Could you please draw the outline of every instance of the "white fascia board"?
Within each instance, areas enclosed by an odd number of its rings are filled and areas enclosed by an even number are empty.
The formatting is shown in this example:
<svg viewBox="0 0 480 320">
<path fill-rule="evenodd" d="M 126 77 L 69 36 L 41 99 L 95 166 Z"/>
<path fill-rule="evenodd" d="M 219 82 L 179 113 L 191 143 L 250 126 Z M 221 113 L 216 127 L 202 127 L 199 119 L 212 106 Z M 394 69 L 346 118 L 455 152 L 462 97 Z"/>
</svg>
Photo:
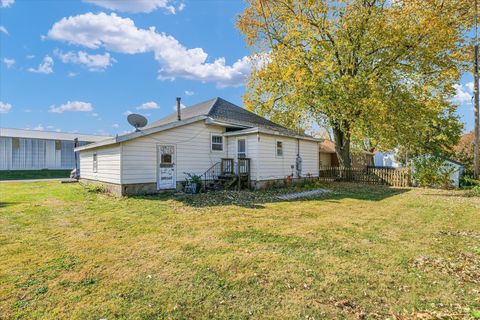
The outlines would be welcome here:
<svg viewBox="0 0 480 320">
<path fill-rule="evenodd" d="M 224 134 L 224 136 L 235 136 L 248 134 L 261 133 L 276 136 L 280 136 L 293 138 L 303 140 L 313 141 L 315 142 L 319 142 L 322 140 L 316 138 L 304 136 L 296 135 L 291 135 L 277 131 L 267 129 L 263 128 L 253 127 L 255 128 L 250 128 L 248 129 L 230 132 Z"/>
<path fill-rule="evenodd" d="M 178 127 L 202 120 L 206 119 L 206 116 L 198 116 L 190 118 L 184 120 L 178 121 L 173 122 L 156 127 L 149 128 L 144 130 L 137 131 L 110 139 L 98 142 L 75 148 L 75 151 L 80 151 L 95 148 L 102 147 L 108 145 L 116 144 L 122 142 L 129 141 L 141 137 L 156 133 Z"/>
</svg>

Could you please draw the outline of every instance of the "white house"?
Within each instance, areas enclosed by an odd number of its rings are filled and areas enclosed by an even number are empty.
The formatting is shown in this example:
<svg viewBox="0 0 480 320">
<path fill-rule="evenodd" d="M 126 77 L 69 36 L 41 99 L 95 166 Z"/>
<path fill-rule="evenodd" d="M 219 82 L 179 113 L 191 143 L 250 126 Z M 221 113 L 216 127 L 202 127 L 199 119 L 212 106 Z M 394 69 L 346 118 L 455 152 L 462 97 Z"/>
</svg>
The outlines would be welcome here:
<svg viewBox="0 0 480 320">
<path fill-rule="evenodd" d="M 220 98 L 216 98 L 180 110 L 179 104 L 176 112 L 138 131 L 77 148 L 80 155 L 80 179 L 84 182 L 102 183 L 108 190 L 118 195 L 126 195 L 157 192 L 162 190 L 179 188 L 186 179 L 186 172 L 201 175 L 204 179 L 215 180 L 226 174 L 238 177 L 247 174 L 247 180 L 251 187 L 262 188 L 268 181 L 283 180 L 290 175 L 291 179 L 318 176 L 319 168 L 318 139 L 292 131 Z"/>
<path fill-rule="evenodd" d="M 74 139 L 78 139 L 78 145 L 81 146 L 92 142 L 96 142 L 107 139 L 103 136 L 72 133 L 52 132 L 47 131 L 16 129 L 10 128 L 0 128 L 0 170 L 30 170 L 53 169 L 66 169 L 70 170 L 75 168 Z"/>
<path fill-rule="evenodd" d="M 375 166 L 380 167 L 403 168 L 403 164 L 396 159 L 395 152 L 385 152 L 387 153 L 377 151 L 374 155 L 374 162 Z"/>
</svg>

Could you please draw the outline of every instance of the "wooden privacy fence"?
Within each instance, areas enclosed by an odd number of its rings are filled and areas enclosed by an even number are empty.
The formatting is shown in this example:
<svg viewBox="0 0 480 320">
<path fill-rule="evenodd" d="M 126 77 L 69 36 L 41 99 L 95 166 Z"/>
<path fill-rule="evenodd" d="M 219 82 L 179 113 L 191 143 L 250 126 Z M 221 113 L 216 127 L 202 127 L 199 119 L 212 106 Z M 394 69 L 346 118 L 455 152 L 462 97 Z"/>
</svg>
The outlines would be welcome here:
<svg viewBox="0 0 480 320">
<path fill-rule="evenodd" d="M 356 182 L 374 184 L 381 184 L 399 187 L 407 187 L 411 185 L 411 176 L 409 168 L 375 167 L 370 167 L 356 168 L 334 167 L 321 167 L 319 173 L 320 180 L 335 181 Z"/>
</svg>

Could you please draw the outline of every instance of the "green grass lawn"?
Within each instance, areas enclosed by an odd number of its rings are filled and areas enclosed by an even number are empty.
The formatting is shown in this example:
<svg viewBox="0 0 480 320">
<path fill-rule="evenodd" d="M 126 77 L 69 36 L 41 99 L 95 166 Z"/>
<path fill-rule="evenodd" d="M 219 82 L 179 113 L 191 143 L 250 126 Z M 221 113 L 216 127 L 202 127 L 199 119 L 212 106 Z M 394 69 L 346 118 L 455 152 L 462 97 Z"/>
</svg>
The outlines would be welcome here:
<svg viewBox="0 0 480 320">
<path fill-rule="evenodd" d="M 90 192 L 78 184 L 61 184 L 57 182 L 0 184 L 0 319 L 198 319 L 323 319 L 328 318 L 367 319 L 430 319 L 473 318 L 480 306 L 480 198 L 465 197 L 463 191 L 445 191 L 425 189 L 401 189 L 345 184 L 329 185 L 335 192 L 297 201 L 278 201 L 269 193 L 234 192 L 200 195 L 193 197 L 156 196 L 118 199 L 107 195 Z"/>
<path fill-rule="evenodd" d="M 1 170 L 0 173 L 0 180 L 17 180 L 40 179 L 64 178 L 69 178 L 71 170 L 15 170 L 5 171 Z"/>
</svg>

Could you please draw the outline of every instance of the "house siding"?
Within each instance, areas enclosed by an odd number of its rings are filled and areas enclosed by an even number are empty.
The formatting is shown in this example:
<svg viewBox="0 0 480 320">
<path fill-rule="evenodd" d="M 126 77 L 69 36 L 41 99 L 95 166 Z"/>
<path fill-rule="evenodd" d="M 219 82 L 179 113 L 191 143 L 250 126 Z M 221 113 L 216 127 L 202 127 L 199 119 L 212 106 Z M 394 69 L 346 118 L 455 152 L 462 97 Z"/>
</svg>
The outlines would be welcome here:
<svg viewBox="0 0 480 320">
<path fill-rule="evenodd" d="M 117 184 L 121 183 L 121 145 L 115 145 L 113 146 L 87 150 L 80 152 L 80 174 L 82 179 L 94 180 Z M 93 172 L 93 154 L 97 152 L 97 172 Z"/>
<path fill-rule="evenodd" d="M 260 134 L 260 138 L 257 144 L 258 152 L 258 174 L 255 180 L 265 180 L 282 179 L 292 174 L 296 175 L 296 168 L 295 170 L 298 144 L 298 140 L 294 138 L 282 137 Z M 302 158 L 302 176 L 309 174 L 312 176 L 318 176 L 318 143 L 304 140 L 300 140 L 300 155 Z M 276 141 L 282 141 L 283 145 L 283 156 L 280 157 L 276 155 Z M 292 164 L 294 167 L 292 170 Z"/>
<path fill-rule="evenodd" d="M 318 177 L 319 173 L 319 147 L 317 142 L 308 141 L 304 140 L 300 140 L 300 154 L 302 158 L 302 176 L 311 176 Z"/>
<path fill-rule="evenodd" d="M 211 151 L 211 133 L 223 134 L 225 128 L 218 126 L 206 125 L 202 120 L 191 124 L 174 128 L 126 142 L 122 143 L 122 184 L 149 183 L 156 182 L 157 176 L 157 146 L 164 144 L 171 144 L 176 146 L 176 182 L 185 180 L 185 172 L 189 173 L 202 174 L 226 155 L 227 144 L 224 136 L 224 151 Z"/>
<path fill-rule="evenodd" d="M 250 176 L 252 180 L 256 180 L 259 171 L 258 150 L 258 134 L 250 134 L 248 135 L 244 135 L 238 136 L 228 137 L 228 145 L 227 150 L 228 154 L 228 158 L 233 158 L 237 163 L 238 159 L 238 140 L 245 139 L 246 143 L 246 158 L 250 158 L 250 169 L 251 171 Z"/>
</svg>

